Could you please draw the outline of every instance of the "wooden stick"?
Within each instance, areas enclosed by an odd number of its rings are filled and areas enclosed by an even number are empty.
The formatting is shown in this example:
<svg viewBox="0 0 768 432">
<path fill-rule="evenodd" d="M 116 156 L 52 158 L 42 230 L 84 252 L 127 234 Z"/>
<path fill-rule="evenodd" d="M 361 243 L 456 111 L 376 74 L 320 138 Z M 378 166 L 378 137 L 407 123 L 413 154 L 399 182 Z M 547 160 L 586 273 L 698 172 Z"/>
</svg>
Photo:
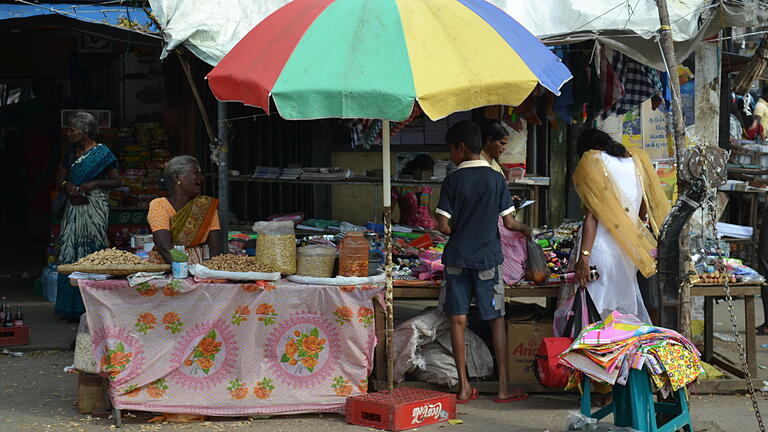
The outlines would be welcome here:
<svg viewBox="0 0 768 432">
<path fill-rule="evenodd" d="M 181 51 L 177 49 L 175 52 L 178 57 L 192 91 L 204 123 L 210 142 L 213 143 L 217 142 L 216 138 L 202 100 L 193 79 L 191 72 L 191 68 L 186 58 L 182 55 Z"/>
<path fill-rule="evenodd" d="M 391 176 L 390 143 L 390 124 L 389 120 L 382 120 L 382 154 L 383 176 L 383 186 L 382 193 L 384 208 L 385 241 L 386 259 L 385 269 L 386 275 L 386 292 L 385 299 L 386 321 L 386 332 L 385 336 L 387 355 L 387 389 L 392 390 L 394 383 L 394 362 L 392 338 L 394 330 L 393 307 L 393 275 L 392 236 Z"/>
</svg>

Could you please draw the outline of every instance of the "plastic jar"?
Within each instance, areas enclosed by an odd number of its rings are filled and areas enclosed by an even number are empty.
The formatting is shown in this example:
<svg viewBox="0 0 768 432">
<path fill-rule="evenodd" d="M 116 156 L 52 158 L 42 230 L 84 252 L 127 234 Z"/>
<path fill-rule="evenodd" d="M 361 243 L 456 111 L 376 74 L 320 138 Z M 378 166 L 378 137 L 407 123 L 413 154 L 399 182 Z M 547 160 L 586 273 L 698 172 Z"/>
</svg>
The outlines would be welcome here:
<svg viewBox="0 0 768 432">
<path fill-rule="evenodd" d="M 365 239 L 363 231 L 350 231 L 345 233 L 345 237 L 341 240 L 339 258 L 339 275 L 349 277 L 368 277 L 368 264 L 369 242 Z"/>
<path fill-rule="evenodd" d="M 309 245 L 298 249 L 298 269 L 297 274 L 301 276 L 305 276 L 321 278 L 328 278 L 333 277 L 333 271 L 336 258 L 336 247 L 325 245 Z"/>
</svg>

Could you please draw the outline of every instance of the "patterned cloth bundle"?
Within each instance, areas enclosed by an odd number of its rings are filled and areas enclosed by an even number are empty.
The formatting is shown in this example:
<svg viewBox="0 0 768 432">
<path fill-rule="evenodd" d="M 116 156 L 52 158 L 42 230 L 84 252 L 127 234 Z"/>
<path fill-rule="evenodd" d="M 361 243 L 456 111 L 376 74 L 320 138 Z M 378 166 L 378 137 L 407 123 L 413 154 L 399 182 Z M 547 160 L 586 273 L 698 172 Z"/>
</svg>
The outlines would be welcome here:
<svg viewBox="0 0 768 432">
<path fill-rule="evenodd" d="M 569 348 L 561 356 L 560 362 L 596 380 L 610 384 L 626 384 L 630 368 L 639 369 L 646 367 L 656 388 L 664 393 L 677 390 L 694 382 L 704 371 L 700 364 L 700 353 L 692 343 L 680 334 L 672 330 L 643 324 L 635 317 L 614 311 L 604 321 L 585 326 Z"/>
</svg>

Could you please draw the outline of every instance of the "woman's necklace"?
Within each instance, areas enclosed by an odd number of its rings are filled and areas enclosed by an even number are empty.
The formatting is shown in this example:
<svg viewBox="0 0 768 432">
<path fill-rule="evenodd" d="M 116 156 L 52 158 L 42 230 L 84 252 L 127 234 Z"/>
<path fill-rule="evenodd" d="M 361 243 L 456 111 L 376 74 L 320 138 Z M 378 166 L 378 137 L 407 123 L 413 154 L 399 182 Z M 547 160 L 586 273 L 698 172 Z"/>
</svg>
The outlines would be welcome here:
<svg viewBox="0 0 768 432">
<path fill-rule="evenodd" d="M 82 156 L 97 145 L 95 141 L 89 141 L 91 142 L 86 141 L 84 146 L 82 150 L 78 152 L 77 157 L 81 157 Z"/>
</svg>

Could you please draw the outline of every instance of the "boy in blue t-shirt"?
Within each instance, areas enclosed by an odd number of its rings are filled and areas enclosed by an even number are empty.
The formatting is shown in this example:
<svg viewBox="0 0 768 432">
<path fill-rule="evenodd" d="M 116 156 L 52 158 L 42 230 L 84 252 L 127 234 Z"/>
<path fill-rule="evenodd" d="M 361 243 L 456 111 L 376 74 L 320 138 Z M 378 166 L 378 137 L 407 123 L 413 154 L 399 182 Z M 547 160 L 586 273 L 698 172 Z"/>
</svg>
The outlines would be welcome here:
<svg viewBox="0 0 768 432">
<path fill-rule="evenodd" d="M 507 389 L 507 340 L 504 313 L 504 284 L 500 269 L 503 259 L 497 219 L 502 218 L 506 228 L 513 231 L 520 231 L 530 238 L 530 227 L 513 219 L 514 207 L 508 189 L 507 181 L 481 157 L 482 141 L 480 127 L 470 121 L 463 121 L 451 127 L 446 136 L 452 161 L 458 166 L 457 170 L 446 177 L 442 184 L 437 212 L 438 229 L 450 238 L 445 248 L 442 259 L 445 269 L 446 286 L 441 296 L 441 308 L 449 317 L 453 353 L 459 376 L 457 403 L 466 403 L 478 397 L 478 392 L 469 383 L 466 365 L 464 336 L 470 304 L 474 296 L 482 320 L 490 321 L 499 377 L 499 390 L 495 402 L 503 403 L 524 399 L 527 395 L 520 390 L 513 393 Z"/>
</svg>

